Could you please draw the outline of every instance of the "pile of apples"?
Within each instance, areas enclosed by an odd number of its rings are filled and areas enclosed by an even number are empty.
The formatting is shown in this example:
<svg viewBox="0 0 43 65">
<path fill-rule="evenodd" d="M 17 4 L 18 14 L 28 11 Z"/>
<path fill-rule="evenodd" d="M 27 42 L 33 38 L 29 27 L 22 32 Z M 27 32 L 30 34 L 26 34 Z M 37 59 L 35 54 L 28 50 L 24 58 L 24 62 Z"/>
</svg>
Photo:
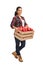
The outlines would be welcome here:
<svg viewBox="0 0 43 65">
<path fill-rule="evenodd" d="M 33 29 L 29 27 L 25 27 L 21 26 L 17 28 L 19 29 L 18 30 L 25 32 L 29 31 L 33 31 Z"/>
</svg>

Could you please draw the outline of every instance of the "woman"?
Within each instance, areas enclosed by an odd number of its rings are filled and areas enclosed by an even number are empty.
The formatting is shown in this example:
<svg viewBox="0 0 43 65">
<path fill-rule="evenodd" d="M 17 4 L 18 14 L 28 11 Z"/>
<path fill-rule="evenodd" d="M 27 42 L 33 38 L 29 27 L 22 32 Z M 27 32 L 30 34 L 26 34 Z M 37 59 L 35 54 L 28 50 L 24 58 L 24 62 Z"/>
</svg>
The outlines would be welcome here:
<svg viewBox="0 0 43 65">
<path fill-rule="evenodd" d="M 15 16 L 14 16 L 12 21 L 11 24 L 11 28 L 16 29 L 17 29 L 17 27 L 23 26 L 27 27 L 28 26 L 23 16 L 21 16 L 22 12 L 22 7 L 17 7 L 15 12 Z M 24 41 L 20 41 L 20 40 L 15 37 L 16 47 L 16 51 L 12 53 L 15 57 L 16 59 L 17 57 L 20 62 L 23 62 L 22 58 L 20 53 L 21 49 L 25 47 L 26 41 L 24 39 Z M 20 42 L 21 42 L 21 46 L 20 47 Z"/>
</svg>

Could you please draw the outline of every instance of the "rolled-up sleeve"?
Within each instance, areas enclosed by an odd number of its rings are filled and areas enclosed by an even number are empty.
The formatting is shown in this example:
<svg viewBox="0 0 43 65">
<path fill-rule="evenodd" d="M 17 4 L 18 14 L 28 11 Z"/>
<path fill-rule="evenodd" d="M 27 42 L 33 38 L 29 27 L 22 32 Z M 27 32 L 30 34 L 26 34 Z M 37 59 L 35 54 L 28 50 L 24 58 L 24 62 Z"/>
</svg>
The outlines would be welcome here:
<svg viewBox="0 0 43 65">
<path fill-rule="evenodd" d="M 15 26 L 16 18 L 14 16 L 10 25 L 13 30 L 13 28 L 14 24 Z"/>
</svg>

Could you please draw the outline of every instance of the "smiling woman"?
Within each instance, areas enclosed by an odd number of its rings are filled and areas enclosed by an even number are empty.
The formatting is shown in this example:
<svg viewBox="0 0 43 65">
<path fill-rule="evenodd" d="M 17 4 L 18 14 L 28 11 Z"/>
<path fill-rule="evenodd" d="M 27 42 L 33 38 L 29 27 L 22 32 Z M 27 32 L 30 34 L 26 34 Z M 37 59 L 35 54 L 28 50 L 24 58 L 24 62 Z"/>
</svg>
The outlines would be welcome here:
<svg viewBox="0 0 43 65">
<path fill-rule="evenodd" d="M 22 7 L 17 7 L 15 13 L 15 17 L 14 15 L 13 19 L 11 23 L 11 27 L 13 28 L 17 28 L 19 26 L 27 26 L 27 24 L 24 17 L 22 15 L 21 17 L 22 11 Z"/>
<path fill-rule="evenodd" d="M 23 26 L 27 27 L 28 26 L 26 22 L 24 17 L 22 15 L 21 17 L 22 11 L 22 6 L 21 8 L 20 6 L 16 8 L 15 15 L 13 18 L 12 23 L 11 21 L 11 26 L 13 29 L 17 29 L 18 27 L 22 26 L 25 27 Z M 18 39 L 15 37 L 16 48 L 15 52 L 11 53 L 17 58 L 19 58 L 17 59 L 21 62 L 23 62 L 20 52 L 21 49 L 25 47 L 26 41 L 24 40 L 22 41 Z M 21 46 L 19 46 L 19 45 L 21 41 Z"/>
<path fill-rule="evenodd" d="M 17 7 L 15 13 L 15 17 L 17 15 L 21 15 L 22 11 L 22 7 L 18 6 L 20 7 Z"/>
</svg>

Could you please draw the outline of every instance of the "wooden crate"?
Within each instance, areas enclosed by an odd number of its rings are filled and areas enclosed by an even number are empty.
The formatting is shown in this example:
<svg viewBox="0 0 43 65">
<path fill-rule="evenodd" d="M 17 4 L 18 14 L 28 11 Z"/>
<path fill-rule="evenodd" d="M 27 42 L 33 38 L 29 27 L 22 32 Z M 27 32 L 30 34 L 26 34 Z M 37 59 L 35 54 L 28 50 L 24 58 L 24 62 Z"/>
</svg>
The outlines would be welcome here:
<svg viewBox="0 0 43 65">
<path fill-rule="evenodd" d="M 31 31 L 23 32 L 19 30 L 15 30 L 14 35 L 15 37 L 22 41 L 24 41 L 22 40 L 32 39 L 34 34 L 34 31 Z"/>
</svg>

